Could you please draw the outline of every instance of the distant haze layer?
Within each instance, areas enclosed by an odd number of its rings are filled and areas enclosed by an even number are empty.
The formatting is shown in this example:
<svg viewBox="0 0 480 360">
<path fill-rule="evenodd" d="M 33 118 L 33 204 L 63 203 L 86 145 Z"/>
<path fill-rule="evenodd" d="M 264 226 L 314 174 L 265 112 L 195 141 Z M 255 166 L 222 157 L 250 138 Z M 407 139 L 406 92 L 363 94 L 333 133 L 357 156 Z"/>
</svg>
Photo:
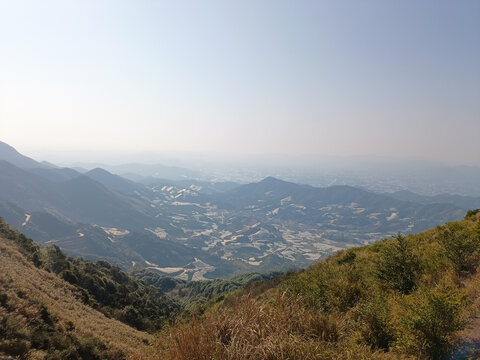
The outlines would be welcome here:
<svg viewBox="0 0 480 360">
<path fill-rule="evenodd" d="M 480 48 L 477 44 L 480 33 L 480 1 L 467 1 L 293 1 L 94 1 L 70 2 L 49 0 L 41 1 L 0 1 L 0 45 L 5 56 L 0 56 L 0 132 L 2 139 L 28 154 L 52 151 L 83 152 L 167 152 L 176 151 L 254 155 L 262 153 L 319 156 L 371 155 L 420 158 L 453 163 L 480 164 Z"/>
</svg>

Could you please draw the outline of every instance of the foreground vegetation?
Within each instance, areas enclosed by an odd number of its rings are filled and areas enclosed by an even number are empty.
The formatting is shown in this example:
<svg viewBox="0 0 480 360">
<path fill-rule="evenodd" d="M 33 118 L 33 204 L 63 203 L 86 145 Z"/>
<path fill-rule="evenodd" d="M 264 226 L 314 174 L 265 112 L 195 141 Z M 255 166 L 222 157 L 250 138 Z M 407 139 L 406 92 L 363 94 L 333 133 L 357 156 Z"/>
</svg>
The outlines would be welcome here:
<svg viewBox="0 0 480 360">
<path fill-rule="evenodd" d="M 76 359 L 103 360 L 120 360 L 146 347 L 153 340 L 152 336 L 134 329 L 116 320 L 109 318 L 93 308 L 87 291 L 69 284 L 53 273 L 34 265 L 26 255 L 25 247 L 19 248 L 18 243 L 37 249 L 36 245 L 22 235 L 8 227 L 4 222 L 0 220 L 0 359 L 5 353 L 19 359 L 72 360 Z M 52 249 L 39 249 L 43 251 L 51 251 Z M 42 255 L 40 259 L 48 259 Z"/>
<path fill-rule="evenodd" d="M 300 273 L 287 276 L 280 281 L 263 282 L 232 294 L 223 301 L 214 305 L 203 315 L 186 322 L 181 320 L 164 330 L 158 338 L 155 355 L 150 354 L 136 358 L 181 360 L 194 359 L 410 359 L 440 359 L 454 347 L 460 333 L 476 315 L 480 306 L 480 277 L 477 272 L 480 261 L 480 212 L 471 210 L 462 222 L 447 224 L 417 235 L 400 236 L 365 247 L 340 252 Z"/>
<path fill-rule="evenodd" d="M 478 270 L 480 263 L 480 211 L 469 211 L 463 221 L 444 225 L 417 235 L 400 236 L 364 247 L 341 252 L 299 273 L 259 275 L 249 274 L 230 279 L 188 283 L 161 277 L 147 270 L 136 272 L 138 279 L 103 261 L 95 263 L 66 257 L 57 247 L 42 248 L 0 220 L 0 356 L 7 354 L 23 359 L 134 359 L 197 360 L 224 359 L 239 360 L 256 359 L 441 359 L 452 350 L 469 326 L 475 326 L 470 332 L 480 331 L 480 277 Z M 136 329 L 152 332 L 161 330 L 157 338 Z"/>
<path fill-rule="evenodd" d="M 0 219 L 0 236 L 13 241 L 22 254 L 37 267 L 57 275 L 81 291 L 83 302 L 106 315 L 123 322 L 137 329 L 152 332 L 160 330 L 162 326 L 180 310 L 180 305 L 157 287 L 146 285 L 141 281 L 125 273 L 117 266 L 112 265 L 105 261 L 92 262 L 80 259 L 73 259 L 66 256 L 57 246 L 42 247 L 18 232 L 10 228 L 4 221 Z"/>
<path fill-rule="evenodd" d="M 147 348 L 153 339 L 150 335 L 136 331 L 130 327 L 149 332 L 156 332 L 182 312 L 184 319 L 191 316 L 190 310 L 196 312 L 219 300 L 226 293 L 252 282 L 269 279 L 276 275 L 245 274 L 228 280 L 189 282 L 164 277 L 147 270 L 139 271 L 133 276 L 104 261 L 94 262 L 69 258 L 56 246 L 42 247 L 9 226 L 0 217 L 0 356 L 7 354 L 24 359 L 123 359 L 142 348 Z"/>
<path fill-rule="evenodd" d="M 197 312 L 218 300 L 226 293 L 252 282 L 269 279 L 276 275 L 245 274 L 228 280 L 189 282 L 167 278 L 146 270 L 140 271 L 133 276 L 104 261 L 94 262 L 69 258 L 56 246 L 42 247 L 12 228 L 0 218 L 0 358 L 5 354 L 24 359 L 99 359 L 116 360 L 125 359 L 130 355 L 148 347 L 154 341 L 151 336 L 133 329 L 156 332 L 182 312 L 183 318 L 190 318 L 190 310 Z"/>
</svg>

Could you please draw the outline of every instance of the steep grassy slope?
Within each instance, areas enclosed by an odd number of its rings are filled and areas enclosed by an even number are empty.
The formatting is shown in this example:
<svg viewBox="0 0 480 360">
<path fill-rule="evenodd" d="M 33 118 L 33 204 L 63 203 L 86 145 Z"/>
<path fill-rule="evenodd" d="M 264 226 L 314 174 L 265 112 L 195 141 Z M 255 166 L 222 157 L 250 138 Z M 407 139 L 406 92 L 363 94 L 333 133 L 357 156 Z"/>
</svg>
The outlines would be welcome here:
<svg viewBox="0 0 480 360">
<path fill-rule="evenodd" d="M 85 293 L 52 273 L 37 267 L 19 250 L 15 240 L 26 240 L 23 236 L 9 229 L 2 223 L 0 238 L 0 355 L 5 354 L 17 356 L 23 359 L 123 359 L 145 347 L 151 340 L 151 336 L 136 330 L 116 320 L 108 318 L 85 303 Z"/>
<path fill-rule="evenodd" d="M 278 279 L 255 286 L 228 297 L 223 303 L 212 306 L 206 314 L 186 323 L 178 322 L 159 336 L 156 359 L 369 359 L 440 359 L 452 349 L 463 330 L 475 323 L 480 305 L 480 276 L 477 270 L 480 263 L 480 215 L 478 211 L 468 213 L 464 221 L 440 226 L 420 234 L 386 240 L 370 246 L 340 252 L 300 273 L 288 276 L 279 283 Z"/>
<path fill-rule="evenodd" d="M 58 247 L 52 246 L 45 248 L 37 244 L 11 228 L 0 218 L 0 235 L 14 243 L 25 258 L 38 268 L 46 270 L 73 285 L 81 292 L 84 303 L 89 305 L 107 316 L 112 317 L 140 330 L 153 331 L 159 330 L 167 320 L 175 314 L 180 308 L 177 303 L 163 293 L 159 288 L 145 285 L 140 281 L 128 275 L 119 268 L 104 261 L 94 262 L 70 258 L 63 254 Z"/>
<path fill-rule="evenodd" d="M 157 331 L 184 309 L 192 309 L 250 282 L 269 278 L 275 275 L 248 274 L 234 279 L 196 282 L 188 282 L 164 278 L 148 271 L 140 272 L 145 282 L 133 277 L 104 261 L 94 262 L 70 258 L 63 254 L 57 246 L 42 247 L 12 228 L 0 218 L 0 359 L 5 353 L 23 359 L 123 359 L 143 348 L 148 352 L 147 344 L 154 342 L 150 335 L 136 330 Z M 171 291 L 173 297 L 165 295 L 165 291 Z"/>
</svg>

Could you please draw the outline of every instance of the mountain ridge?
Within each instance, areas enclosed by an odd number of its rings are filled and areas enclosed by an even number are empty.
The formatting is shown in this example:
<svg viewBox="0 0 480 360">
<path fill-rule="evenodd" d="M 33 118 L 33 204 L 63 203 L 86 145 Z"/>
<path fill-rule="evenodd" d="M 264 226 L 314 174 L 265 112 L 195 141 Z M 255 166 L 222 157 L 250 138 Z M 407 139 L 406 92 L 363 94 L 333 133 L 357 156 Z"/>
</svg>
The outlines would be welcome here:
<svg viewBox="0 0 480 360">
<path fill-rule="evenodd" d="M 31 158 L 21 154 L 13 147 L 4 142 L 0 141 L 0 160 L 4 160 L 9 162 L 19 167 L 24 168 L 49 168 L 49 165 L 40 163 Z"/>
<path fill-rule="evenodd" d="M 340 249 L 367 244 L 399 232 L 407 233 L 422 231 L 438 223 L 461 219 L 466 210 L 453 204 L 445 204 L 414 202 L 343 185 L 320 188 L 281 180 L 271 176 L 251 184 L 217 183 L 185 179 L 179 180 L 165 180 L 145 177 L 142 184 L 128 180 L 103 169 L 93 169 L 83 174 L 68 168 L 45 168 L 23 169 L 0 159 L 0 198 L 19 208 L 0 202 L 0 214 L 13 220 L 15 225 L 42 243 L 48 242 L 57 244 L 71 256 L 83 256 L 92 260 L 110 260 L 126 269 L 137 266 L 148 267 L 153 263 L 159 272 L 168 273 L 172 271 L 181 279 L 226 277 L 242 272 L 273 271 L 305 266 Z M 205 262 L 209 266 L 190 268 L 193 256 Z"/>
</svg>

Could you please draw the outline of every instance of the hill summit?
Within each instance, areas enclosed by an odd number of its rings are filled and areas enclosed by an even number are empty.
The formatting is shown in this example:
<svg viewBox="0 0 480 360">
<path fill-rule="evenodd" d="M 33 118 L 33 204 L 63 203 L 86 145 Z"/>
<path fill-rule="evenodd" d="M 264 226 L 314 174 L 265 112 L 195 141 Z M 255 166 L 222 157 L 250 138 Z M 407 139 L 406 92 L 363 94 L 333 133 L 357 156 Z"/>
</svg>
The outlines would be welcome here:
<svg viewBox="0 0 480 360">
<path fill-rule="evenodd" d="M 48 165 L 40 163 L 30 158 L 19 153 L 16 149 L 9 145 L 5 143 L 0 141 L 0 160 L 8 161 L 18 167 L 23 168 L 36 168 L 49 167 Z"/>
</svg>

